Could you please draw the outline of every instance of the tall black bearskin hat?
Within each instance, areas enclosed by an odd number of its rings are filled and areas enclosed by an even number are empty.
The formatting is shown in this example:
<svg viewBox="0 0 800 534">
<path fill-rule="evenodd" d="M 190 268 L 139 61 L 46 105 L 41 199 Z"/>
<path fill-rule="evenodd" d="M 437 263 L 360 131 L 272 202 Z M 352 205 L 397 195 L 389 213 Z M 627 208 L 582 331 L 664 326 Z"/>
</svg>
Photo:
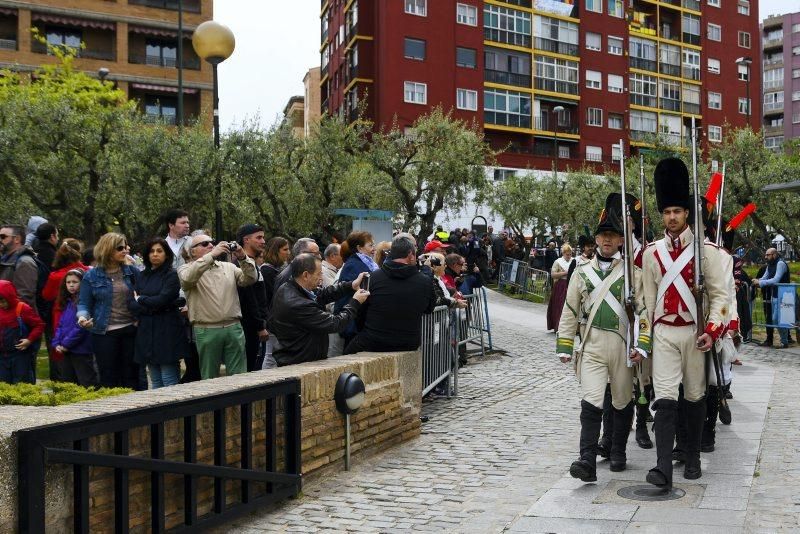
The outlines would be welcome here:
<svg viewBox="0 0 800 534">
<path fill-rule="evenodd" d="M 657 165 L 654 172 L 655 193 L 659 212 L 663 212 L 667 207 L 680 207 L 687 209 L 692 209 L 692 196 L 690 192 L 690 181 L 688 169 L 681 159 L 670 157 L 661 160 Z"/>
<path fill-rule="evenodd" d="M 621 198 L 621 193 L 610 193 L 606 199 L 605 206 L 600 215 L 598 225 L 595 231 L 595 236 L 603 232 L 608 231 L 623 235 Z"/>
</svg>

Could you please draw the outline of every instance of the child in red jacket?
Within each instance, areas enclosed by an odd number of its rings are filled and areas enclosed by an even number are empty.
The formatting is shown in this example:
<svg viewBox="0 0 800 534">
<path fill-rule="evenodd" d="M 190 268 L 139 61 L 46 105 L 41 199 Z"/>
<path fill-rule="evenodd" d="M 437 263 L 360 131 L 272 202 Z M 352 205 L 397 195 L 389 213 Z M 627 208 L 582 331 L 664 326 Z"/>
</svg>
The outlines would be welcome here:
<svg viewBox="0 0 800 534">
<path fill-rule="evenodd" d="M 0 280 L 0 381 L 15 384 L 21 382 L 34 383 L 33 365 L 35 364 L 33 349 L 33 343 L 42 336 L 44 329 L 44 323 L 31 307 L 18 299 L 16 290 L 12 283 L 4 280 Z"/>
</svg>

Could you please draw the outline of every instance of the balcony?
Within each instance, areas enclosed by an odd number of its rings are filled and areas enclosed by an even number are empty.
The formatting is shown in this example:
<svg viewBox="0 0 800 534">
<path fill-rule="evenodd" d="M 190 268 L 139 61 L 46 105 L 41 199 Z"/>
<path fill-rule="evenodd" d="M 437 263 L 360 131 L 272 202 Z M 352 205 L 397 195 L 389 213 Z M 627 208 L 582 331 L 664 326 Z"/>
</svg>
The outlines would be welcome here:
<svg viewBox="0 0 800 534">
<path fill-rule="evenodd" d="M 104 50 L 82 49 L 75 49 L 77 58 L 90 59 L 112 61 L 116 61 L 116 54 L 115 50 Z M 38 41 L 33 41 L 31 45 L 31 49 L 33 53 L 48 54 L 48 46 L 45 44 Z M 63 45 L 57 45 L 62 48 L 73 48 Z"/>
<path fill-rule="evenodd" d="M 535 77 L 535 88 L 541 90 L 567 94 L 577 95 L 579 90 L 577 83 L 549 79 L 537 77 Z"/>
<path fill-rule="evenodd" d="M 771 80 L 763 82 L 763 91 L 775 90 L 780 89 L 784 84 L 784 80 Z"/>
<path fill-rule="evenodd" d="M 676 41 L 680 41 L 679 36 L 679 32 L 675 31 L 673 26 L 669 24 L 662 24 L 661 26 L 660 37 L 666 39 Z"/>
<path fill-rule="evenodd" d="M 768 103 L 763 103 L 763 113 L 768 114 L 783 113 L 784 102 L 772 102 Z"/>
<path fill-rule="evenodd" d="M 763 62 L 763 66 L 766 70 L 766 68 L 778 67 L 783 66 L 783 60 L 782 56 L 778 56 L 778 57 L 766 59 Z"/>
<path fill-rule="evenodd" d="M 701 11 L 701 4 L 699 0 L 682 0 L 681 4 L 683 8 L 691 9 L 697 11 Z"/>
<path fill-rule="evenodd" d="M 137 64 L 169 68 L 177 68 L 177 59 L 175 58 L 152 55 L 130 53 L 128 61 L 132 64 Z M 199 58 L 184 58 L 183 63 L 183 68 L 193 70 L 200 70 L 200 62 Z"/>
<path fill-rule="evenodd" d="M 682 38 L 682 42 L 688 44 L 696 45 L 699 46 L 701 41 L 700 35 L 684 32 L 683 31 Z"/>
<path fill-rule="evenodd" d="M 0 38 L 0 49 L 7 50 L 17 50 L 17 41 L 15 37 L 13 38 Z"/>
<path fill-rule="evenodd" d="M 178 0 L 128 0 L 128 5 L 137 5 L 177 11 L 178 9 Z M 201 0 L 182 0 L 182 10 L 186 12 L 195 13 L 201 13 Z"/>
<path fill-rule="evenodd" d="M 784 127 L 781 123 L 781 125 L 767 125 L 763 126 L 763 133 L 765 136 L 770 135 L 784 134 Z"/>
<path fill-rule="evenodd" d="M 701 72 L 699 67 L 689 66 L 684 65 L 682 69 L 682 77 L 687 79 L 696 80 L 700 80 L 700 72 Z"/>
<path fill-rule="evenodd" d="M 683 102 L 683 112 L 685 113 L 699 115 L 700 113 L 700 105 L 695 103 Z"/>
<path fill-rule="evenodd" d="M 530 115 L 523 115 L 512 113 L 507 113 L 484 110 L 484 122 L 488 124 L 511 127 L 522 128 L 530 128 L 531 124 L 531 119 Z"/>
<path fill-rule="evenodd" d="M 636 105 L 654 108 L 657 107 L 657 97 L 655 96 L 634 93 L 630 93 L 630 102 L 632 105 Z"/>
<path fill-rule="evenodd" d="M 530 88 L 531 86 L 531 76 L 527 75 L 488 69 L 484 69 L 484 78 L 486 82 L 517 86 L 521 87 Z"/>
<path fill-rule="evenodd" d="M 534 117 L 534 129 L 542 131 L 554 131 L 553 127 L 555 123 L 555 112 L 546 112 L 542 114 Z M 568 124 L 559 123 L 557 127 L 557 132 L 560 134 L 573 134 L 577 135 L 579 132 L 579 125 L 570 123 Z"/>
<path fill-rule="evenodd" d="M 575 56 L 579 56 L 579 49 L 577 44 L 565 43 L 550 39 L 536 37 L 534 41 L 534 48 L 537 49 L 561 54 Z"/>
<path fill-rule="evenodd" d="M 765 50 L 784 46 L 783 45 L 783 38 L 765 39 L 763 41 L 763 49 Z"/>
<path fill-rule="evenodd" d="M 485 27 L 484 30 L 484 38 L 487 40 L 530 48 L 531 44 L 531 36 L 505 30 L 496 29 Z"/>
<path fill-rule="evenodd" d="M 633 56 L 630 56 L 630 67 L 632 68 L 654 72 L 657 72 L 657 61 L 653 60 L 646 59 Z"/>
<path fill-rule="evenodd" d="M 643 131 L 630 129 L 630 138 L 632 141 L 645 142 L 650 142 L 656 134 L 654 131 Z"/>
<path fill-rule="evenodd" d="M 177 116 L 173 114 L 163 114 L 161 115 L 153 113 L 145 113 L 144 117 L 146 122 L 154 124 L 158 124 L 177 125 Z"/>
<path fill-rule="evenodd" d="M 659 108 L 663 110 L 670 111 L 681 112 L 681 101 L 677 99 L 667 98 L 661 97 L 659 103 Z"/>
<path fill-rule="evenodd" d="M 667 75 L 677 77 L 679 77 L 681 73 L 681 69 L 680 65 L 675 65 L 663 62 L 659 64 L 659 73 Z"/>
</svg>

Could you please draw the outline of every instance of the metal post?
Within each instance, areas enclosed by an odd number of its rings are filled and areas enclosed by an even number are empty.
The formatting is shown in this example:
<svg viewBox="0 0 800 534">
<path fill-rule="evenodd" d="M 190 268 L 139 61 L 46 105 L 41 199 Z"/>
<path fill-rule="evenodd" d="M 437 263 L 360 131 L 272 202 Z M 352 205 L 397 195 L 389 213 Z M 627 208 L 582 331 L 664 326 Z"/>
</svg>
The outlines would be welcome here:
<svg viewBox="0 0 800 534">
<path fill-rule="evenodd" d="M 747 67 L 747 76 L 746 87 L 747 109 L 747 115 L 748 127 L 752 127 L 751 124 L 751 111 L 750 88 L 751 66 L 748 62 Z"/>
<path fill-rule="evenodd" d="M 214 146 L 218 152 L 220 147 L 219 102 L 218 75 L 218 62 L 212 62 L 213 74 L 213 116 Z M 221 168 L 218 164 L 216 171 L 215 220 L 215 239 L 222 239 L 223 228 L 222 219 L 222 181 Z"/>
<path fill-rule="evenodd" d="M 183 89 L 183 15 L 182 0 L 178 0 L 177 4 L 178 8 L 178 38 L 177 49 L 178 87 L 177 108 L 178 128 L 181 129 L 184 122 Z"/>
<path fill-rule="evenodd" d="M 351 443 L 350 424 L 350 414 L 345 414 L 345 470 L 348 471 L 350 470 L 350 447 Z"/>
</svg>

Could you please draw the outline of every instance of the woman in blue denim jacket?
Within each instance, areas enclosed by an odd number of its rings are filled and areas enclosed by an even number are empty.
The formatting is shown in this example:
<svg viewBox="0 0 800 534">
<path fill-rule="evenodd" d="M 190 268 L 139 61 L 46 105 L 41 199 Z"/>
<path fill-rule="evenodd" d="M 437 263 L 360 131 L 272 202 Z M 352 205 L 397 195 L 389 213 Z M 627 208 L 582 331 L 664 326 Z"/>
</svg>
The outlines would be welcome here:
<svg viewBox="0 0 800 534">
<path fill-rule="evenodd" d="M 94 253 L 97 266 L 86 273 L 81 285 L 77 312 L 78 324 L 92 333 L 92 344 L 99 373 L 100 385 L 106 387 L 125 387 L 135 389 L 143 389 L 138 365 L 134 362 L 134 351 L 136 331 L 135 317 L 128 307 L 128 300 L 132 298 L 138 272 L 136 268 L 125 263 L 129 250 L 125 236 L 115 233 L 108 233 L 102 236 L 94 248 Z"/>
<path fill-rule="evenodd" d="M 338 282 L 353 282 L 362 272 L 371 273 L 379 268 L 374 259 L 375 247 L 373 237 L 369 232 L 361 231 L 355 231 L 350 233 L 341 246 L 340 253 L 344 263 L 338 274 Z M 339 334 L 344 340 L 343 348 L 357 333 L 355 321 L 351 321 L 345 331 Z M 345 297 L 336 301 L 333 311 L 339 313 L 349 301 L 351 297 Z"/>
</svg>

